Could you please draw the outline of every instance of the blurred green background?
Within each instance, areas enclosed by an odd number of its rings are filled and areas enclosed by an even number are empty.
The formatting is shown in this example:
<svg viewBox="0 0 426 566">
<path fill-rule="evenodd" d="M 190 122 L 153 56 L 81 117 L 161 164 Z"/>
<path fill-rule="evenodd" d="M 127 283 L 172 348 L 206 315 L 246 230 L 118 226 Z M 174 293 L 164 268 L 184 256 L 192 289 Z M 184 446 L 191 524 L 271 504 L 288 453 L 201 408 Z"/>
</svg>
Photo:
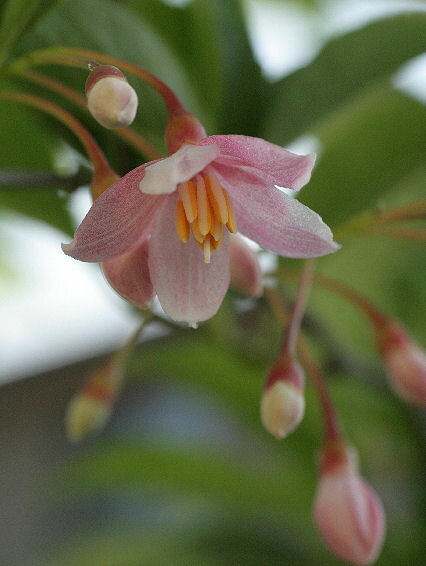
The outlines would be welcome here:
<svg viewBox="0 0 426 566">
<path fill-rule="evenodd" d="M 278 352 L 280 330 L 262 299 L 256 302 L 230 292 L 216 317 L 195 332 L 165 324 L 158 334 L 139 346 L 128 366 L 129 382 L 105 433 L 74 448 L 65 443 L 63 413 L 73 392 L 100 360 L 96 353 L 80 355 L 72 331 L 64 347 L 74 350 L 73 365 L 58 351 L 56 369 L 27 371 L 27 379 L 15 381 L 11 372 L 0 394 L 1 480 L 0 565 L 9 566 L 294 565 L 342 564 L 327 552 L 311 521 L 311 506 L 316 483 L 315 459 L 322 442 L 321 419 L 310 384 L 307 389 L 307 417 L 290 439 L 277 443 L 261 427 L 258 415 L 259 398 L 266 371 Z M 3 1 L 0 25 L 0 89 L 18 89 L 42 95 L 73 112 L 94 134 L 119 174 L 142 163 L 135 151 L 70 103 L 8 73 L 8 64 L 35 48 L 65 45 L 96 50 L 144 66 L 168 83 L 205 124 L 208 132 L 256 135 L 302 152 L 315 150 L 320 155 L 312 180 L 299 196 L 334 228 L 364 210 L 407 203 L 425 196 L 426 90 L 411 88 L 423 71 L 418 62 L 426 47 L 426 3 L 388 1 L 386 10 L 330 31 L 329 21 L 334 10 L 349 14 L 357 2 L 296 1 L 252 2 L 195 0 L 178 7 L 155 0 L 109 1 L 105 0 Z M 363 473 L 380 494 L 388 515 L 388 534 L 379 566 L 419 565 L 425 562 L 424 415 L 400 402 L 390 393 L 374 347 L 372 333 L 362 315 L 339 297 L 314 288 L 308 311 L 307 331 L 323 366 L 349 438 L 360 451 Z M 82 150 L 65 128 L 33 110 L 5 101 L 0 107 L 0 217 L 3 222 L 24 218 L 58 228 L 58 245 L 72 234 L 76 222 L 70 207 L 73 197 L 68 190 L 88 181 L 87 164 L 80 158 L 76 172 L 57 169 L 58 154 L 64 147 Z M 318 262 L 321 272 L 352 285 L 406 325 L 419 342 L 425 342 L 424 243 L 374 235 L 343 240 L 343 250 Z M 281 77 L 270 75 L 253 49 L 254 5 L 257 10 L 282 10 L 283 34 L 290 33 L 285 16 L 295 17 L 312 41 L 312 52 Z M 148 87 L 131 78 L 141 100 L 134 128 L 161 151 L 165 118 L 161 103 Z M 83 92 L 85 72 L 49 66 L 42 71 Z M 9 263 L 6 238 L 0 244 L 0 280 L 20 280 Z M 7 287 L 0 286 L 0 310 L 8 302 Z M 283 289 L 291 296 L 295 282 L 282 280 Z M 298 267 L 297 262 L 281 259 L 281 267 Z M 19 172 L 20 183 L 12 183 L 10 172 Z M 416 64 L 420 71 L 406 75 Z M 64 315 L 63 328 L 72 324 Z"/>
</svg>

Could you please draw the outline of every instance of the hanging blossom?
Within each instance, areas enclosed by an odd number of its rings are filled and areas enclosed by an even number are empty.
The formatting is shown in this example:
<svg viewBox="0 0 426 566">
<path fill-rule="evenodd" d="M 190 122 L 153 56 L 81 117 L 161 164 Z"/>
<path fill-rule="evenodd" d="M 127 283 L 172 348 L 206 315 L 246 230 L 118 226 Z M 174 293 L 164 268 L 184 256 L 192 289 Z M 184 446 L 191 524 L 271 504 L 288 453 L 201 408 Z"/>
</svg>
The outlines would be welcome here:
<svg viewBox="0 0 426 566">
<path fill-rule="evenodd" d="M 163 310 L 173 319 L 194 325 L 213 316 L 222 302 L 230 282 L 230 237 L 238 231 L 257 242 L 260 246 L 280 255 L 295 258 L 316 257 L 336 251 L 339 247 L 333 240 L 332 233 L 317 214 L 276 187 L 284 187 L 297 191 L 308 182 L 315 160 L 315 155 L 300 156 L 261 139 L 239 135 L 217 135 L 208 137 L 199 121 L 178 103 L 173 103 L 166 131 L 166 139 L 170 156 L 135 168 L 111 186 L 97 199 L 77 230 L 73 242 L 62 246 L 65 253 L 81 261 L 102 262 L 106 276 L 119 293 L 140 307 L 145 307 L 156 293 Z"/>
</svg>

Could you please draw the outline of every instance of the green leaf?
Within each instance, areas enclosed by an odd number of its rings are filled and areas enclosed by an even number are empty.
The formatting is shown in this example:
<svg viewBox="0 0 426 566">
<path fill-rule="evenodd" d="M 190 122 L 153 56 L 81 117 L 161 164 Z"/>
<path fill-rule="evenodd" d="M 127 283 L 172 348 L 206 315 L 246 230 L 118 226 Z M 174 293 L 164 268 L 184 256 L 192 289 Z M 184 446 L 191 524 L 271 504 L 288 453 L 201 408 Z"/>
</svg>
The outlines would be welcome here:
<svg viewBox="0 0 426 566">
<path fill-rule="evenodd" d="M 258 133 L 259 109 L 264 104 L 266 84 L 254 59 L 248 38 L 243 14 L 239 2 L 196 0 L 181 8 L 166 6 L 159 0 L 151 0 L 141 3 L 135 0 L 129 4 L 142 16 L 145 21 L 149 22 L 178 55 L 188 72 L 189 79 L 199 91 L 208 127 L 217 128 L 221 131 L 254 134 Z"/>
<path fill-rule="evenodd" d="M 372 206 L 388 192 L 419 168 L 424 161 L 424 147 L 426 147 L 426 108 L 418 102 L 396 91 L 384 87 L 371 90 L 359 99 L 349 103 L 325 123 L 317 127 L 313 132 L 320 140 L 323 149 L 311 181 L 301 195 L 301 200 L 320 214 L 327 223 L 335 225 L 347 219 L 356 212 Z"/>
<path fill-rule="evenodd" d="M 112 55 L 141 66 L 155 73 L 175 90 L 187 106 L 197 113 L 200 107 L 197 96 L 188 79 L 186 71 L 173 52 L 150 26 L 140 20 L 124 6 L 105 0 L 62 0 L 55 11 L 42 20 L 32 33 L 16 46 L 15 54 L 22 54 L 30 50 L 55 45 L 63 45 L 89 49 Z M 158 94 L 150 87 L 131 77 L 127 77 L 137 90 L 140 100 L 139 110 L 136 125 L 142 125 L 143 131 L 151 131 L 147 138 L 156 141 L 163 136 L 165 114 L 164 105 Z M 60 67 L 55 65 L 56 77 L 64 76 L 67 84 L 82 92 L 87 74 L 79 73 L 74 69 L 64 75 Z"/>
<path fill-rule="evenodd" d="M 1 13 L 0 22 L 0 65 L 5 60 L 11 47 L 18 37 L 28 31 L 36 22 L 41 17 L 55 5 L 58 0 L 8 0 L 5 4 Z"/>
<path fill-rule="evenodd" d="M 45 170 L 51 170 L 55 146 L 55 140 L 43 126 L 38 113 L 17 103 L 3 101 L 1 105 L 0 120 L 0 170 L 23 170 L 27 172 Z M 67 233 L 72 233 L 73 229 L 71 219 L 66 207 L 66 198 L 58 193 L 55 187 L 38 188 L 21 186 L 17 187 L 0 187 L 0 210 L 16 212 L 45 222 Z"/>
<path fill-rule="evenodd" d="M 388 78 L 406 61 L 426 51 L 426 13 L 411 13 L 396 16 L 373 23 L 364 28 L 330 41 L 311 64 L 283 79 L 271 87 L 271 108 L 266 118 L 264 130 L 265 137 L 276 143 L 285 144 L 329 120 L 335 112 L 378 82 Z"/>
</svg>

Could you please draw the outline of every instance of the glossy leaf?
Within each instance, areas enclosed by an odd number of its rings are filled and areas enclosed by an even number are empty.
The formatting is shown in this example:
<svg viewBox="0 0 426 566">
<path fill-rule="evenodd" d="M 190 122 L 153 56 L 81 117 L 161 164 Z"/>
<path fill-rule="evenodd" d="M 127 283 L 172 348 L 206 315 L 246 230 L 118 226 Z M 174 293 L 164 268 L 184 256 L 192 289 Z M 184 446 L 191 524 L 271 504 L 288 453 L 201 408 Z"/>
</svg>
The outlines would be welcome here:
<svg viewBox="0 0 426 566">
<path fill-rule="evenodd" d="M 276 143 L 284 144 L 327 123 L 336 112 L 341 112 L 343 108 L 370 88 L 387 79 L 406 61 L 426 51 L 426 12 L 399 15 L 372 23 L 366 27 L 330 41 L 311 64 L 286 77 L 271 87 L 271 107 L 265 119 L 264 135 Z"/>
</svg>

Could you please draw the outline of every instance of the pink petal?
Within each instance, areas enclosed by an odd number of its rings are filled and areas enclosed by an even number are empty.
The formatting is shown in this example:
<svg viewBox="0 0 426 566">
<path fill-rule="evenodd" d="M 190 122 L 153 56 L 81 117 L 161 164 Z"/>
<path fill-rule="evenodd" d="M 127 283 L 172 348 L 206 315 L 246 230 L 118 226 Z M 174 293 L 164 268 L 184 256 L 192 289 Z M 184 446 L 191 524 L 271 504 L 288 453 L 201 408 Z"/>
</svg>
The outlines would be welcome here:
<svg viewBox="0 0 426 566">
<path fill-rule="evenodd" d="M 286 257 L 303 258 L 320 256 L 336 251 L 341 247 L 334 242 L 332 233 L 328 226 L 323 222 L 320 216 L 304 205 L 274 187 L 260 189 L 252 183 L 252 178 L 246 172 L 239 169 L 220 166 L 215 164 L 214 168 L 222 185 L 231 196 L 237 219 L 239 231 L 252 239 L 265 248 Z"/>
<path fill-rule="evenodd" d="M 194 145 L 185 145 L 176 152 L 167 158 L 148 165 L 143 179 L 140 184 L 140 189 L 143 193 L 150 194 L 167 194 L 176 190 L 178 184 L 189 180 L 202 170 L 219 155 L 219 149 L 214 145 L 210 145 L 202 147 Z"/>
<path fill-rule="evenodd" d="M 165 197 L 145 195 L 140 192 L 139 183 L 144 175 L 148 163 L 131 171 L 97 198 L 75 233 L 74 240 L 69 244 L 63 244 L 62 248 L 65 253 L 79 260 L 93 262 L 103 261 L 124 253 L 137 243 L 149 230 L 150 224 L 158 209 Z"/>
<path fill-rule="evenodd" d="M 200 145 L 213 143 L 220 148 L 220 156 L 216 162 L 221 163 L 230 163 L 229 158 L 237 159 L 240 166 L 252 168 L 263 174 L 261 176 L 267 183 L 297 190 L 304 186 L 309 181 L 315 161 L 315 154 L 305 156 L 297 155 L 279 146 L 270 143 L 262 139 L 240 135 L 223 135 L 219 136 L 211 136 L 201 141 Z"/>
<path fill-rule="evenodd" d="M 212 317 L 218 309 L 228 288 L 229 282 L 229 237 L 227 233 L 220 247 L 211 254 L 211 264 L 204 263 L 203 252 L 191 235 L 190 241 L 183 243 L 177 237 L 175 225 L 175 216 L 176 198 L 173 194 L 167 200 L 154 223 L 150 242 L 149 263 L 151 277 L 162 308 L 174 320 L 186 322 L 192 325 Z"/>
<path fill-rule="evenodd" d="M 232 234 L 230 238 L 230 286 L 235 289 L 249 296 L 257 298 L 262 295 L 263 291 L 262 280 L 262 273 L 258 255 L 240 235 L 236 234 Z"/>
<path fill-rule="evenodd" d="M 148 257 L 149 239 L 144 239 L 137 246 L 126 253 L 112 259 L 104 262 L 102 266 L 105 275 L 108 281 L 115 290 L 122 296 L 137 306 L 143 308 L 147 307 L 153 298 L 154 292 L 149 272 L 148 263 Z"/>
</svg>

